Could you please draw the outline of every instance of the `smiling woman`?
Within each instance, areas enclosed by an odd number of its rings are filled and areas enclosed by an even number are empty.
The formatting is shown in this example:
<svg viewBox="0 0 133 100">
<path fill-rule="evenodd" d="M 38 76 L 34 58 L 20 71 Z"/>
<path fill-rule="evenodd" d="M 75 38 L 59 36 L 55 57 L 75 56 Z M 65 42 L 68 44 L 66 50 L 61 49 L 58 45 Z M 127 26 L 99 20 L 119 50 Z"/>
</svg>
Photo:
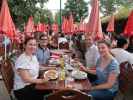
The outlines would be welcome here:
<svg viewBox="0 0 133 100">
<path fill-rule="evenodd" d="M 91 92 L 88 93 L 91 94 L 94 99 L 95 100 L 113 100 L 113 99 L 116 94 L 118 90 L 118 77 L 120 72 L 119 67 L 119 65 L 117 61 L 112 55 L 110 52 L 110 46 L 108 42 L 104 40 L 98 42 L 98 47 L 100 55 L 99 59 L 97 60 L 95 73 L 97 76 L 97 77 L 96 81 L 93 82 L 94 84 L 91 89 Z M 93 70 L 84 68 L 83 70 L 89 73 L 94 73 L 94 71 Z"/>
<path fill-rule="evenodd" d="M 43 95 L 44 95 L 42 91 L 37 90 L 34 88 L 34 84 L 39 84 L 43 83 L 48 80 L 46 78 L 44 79 L 37 79 L 39 75 L 39 64 L 35 55 L 34 55 L 36 51 L 37 47 L 37 43 L 35 39 L 33 38 L 27 38 L 25 42 L 25 49 L 24 53 L 19 56 L 15 63 L 15 69 L 14 86 L 14 92 L 15 96 L 17 99 L 18 100 L 43 100 Z"/>
</svg>

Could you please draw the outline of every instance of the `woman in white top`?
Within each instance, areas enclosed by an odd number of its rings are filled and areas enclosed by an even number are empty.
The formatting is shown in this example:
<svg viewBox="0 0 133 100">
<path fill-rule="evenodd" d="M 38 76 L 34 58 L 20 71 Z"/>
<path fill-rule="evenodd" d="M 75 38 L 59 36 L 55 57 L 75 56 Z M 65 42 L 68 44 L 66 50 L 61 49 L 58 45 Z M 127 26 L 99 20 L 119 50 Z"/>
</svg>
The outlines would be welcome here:
<svg viewBox="0 0 133 100">
<path fill-rule="evenodd" d="M 35 39 L 33 38 L 28 38 L 27 40 L 26 38 L 25 45 L 25 49 L 24 53 L 20 55 L 20 56 L 16 61 L 15 65 L 15 69 L 14 86 L 14 92 L 15 96 L 17 99 L 18 100 L 43 100 L 43 95 L 42 91 L 37 90 L 34 88 L 35 84 L 39 84 L 43 83 L 47 81 L 47 79 L 37 79 L 39 74 L 39 64 L 35 55 L 34 55 L 36 51 L 37 47 L 37 43 Z"/>
</svg>

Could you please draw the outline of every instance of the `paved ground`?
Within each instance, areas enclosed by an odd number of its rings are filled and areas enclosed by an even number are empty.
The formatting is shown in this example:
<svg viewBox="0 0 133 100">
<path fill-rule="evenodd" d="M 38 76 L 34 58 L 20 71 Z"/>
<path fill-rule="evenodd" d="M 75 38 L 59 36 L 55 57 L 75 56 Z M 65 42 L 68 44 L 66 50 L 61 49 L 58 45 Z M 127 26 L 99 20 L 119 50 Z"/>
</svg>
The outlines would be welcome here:
<svg viewBox="0 0 133 100">
<path fill-rule="evenodd" d="M 10 100 L 10 99 L 6 90 L 6 89 L 2 80 L 0 80 L 0 100 Z"/>
</svg>

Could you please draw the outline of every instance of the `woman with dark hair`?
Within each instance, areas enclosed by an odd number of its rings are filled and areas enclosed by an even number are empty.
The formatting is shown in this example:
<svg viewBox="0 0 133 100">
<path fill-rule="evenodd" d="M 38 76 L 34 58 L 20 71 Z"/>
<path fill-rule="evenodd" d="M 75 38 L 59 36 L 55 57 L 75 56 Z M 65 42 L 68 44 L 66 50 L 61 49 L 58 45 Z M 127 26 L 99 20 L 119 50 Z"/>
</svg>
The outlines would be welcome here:
<svg viewBox="0 0 133 100">
<path fill-rule="evenodd" d="M 40 65 L 44 65 L 47 64 L 50 57 L 50 51 L 48 47 L 48 36 L 43 34 L 42 34 L 39 39 L 40 40 L 38 49 L 36 53 L 36 55 Z"/>
<path fill-rule="evenodd" d="M 44 95 L 43 91 L 36 90 L 34 86 L 36 85 L 34 84 L 40 84 L 44 83 L 49 80 L 45 78 L 46 79 L 38 79 L 39 71 L 39 64 L 35 55 L 34 55 L 36 51 L 37 47 L 37 43 L 35 39 L 33 38 L 27 38 L 25 41 L 24 46 L 25 44 L 25 49 L 24 51 L 19 57 L 16 61 L 15 63 L 15 67 L 14 72 L 15 72 L 14 83 L 14 93 L 17 100 L 43 100 L 43 95 Z"/>
<path fill-rule="evenodd" d="M 132 53 L 130 53 L 126 50 L 128 46 L 128 42 L 126 38 L 122 36 L 120 37 L 118 37 L 117 40 L 117 47 L 111 50 L 111 52 L 112 52 L 119 63 L 120 64 L 123 62 L 127 61 L 131 64 L 133 64 L 133 57 Z"/>
<path fill-rule="evenodd" d="M 109 42 L 102 40 L 104 41 L 99 41 L 98 44 L 98 48 L 100 55 L 99 59 L 97 60 L 96 69 L 97 70 L 86 69 L 88 68 L 82 67 L 81 66 L 81 70 L 82 70 L 88 73 L 96 74 L 97 76 L 97 78 L 95 82 L 93 83 L 96 84 L 91 87 L 91 91 L 88 93 L 92 95 L 93 99 L 94 100 L 113 100 L 113 99 L 116 94 L 118 90 L 118 77 L 120 72 L 119 71 L 119 67 L 118 63 L 115 58 L 114 58 L 110 52 L 110 48 L 111 44 Z"/>
</svg>

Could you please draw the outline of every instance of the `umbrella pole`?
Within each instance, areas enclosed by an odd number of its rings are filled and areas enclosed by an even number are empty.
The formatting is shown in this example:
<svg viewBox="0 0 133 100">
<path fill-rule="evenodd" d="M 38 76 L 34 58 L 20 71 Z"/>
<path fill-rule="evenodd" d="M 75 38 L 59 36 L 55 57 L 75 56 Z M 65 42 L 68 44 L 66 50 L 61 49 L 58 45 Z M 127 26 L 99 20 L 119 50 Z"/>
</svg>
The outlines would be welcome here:
<svg viewBox="0 0 133 100">
<path fill-rule="evenodd" d="M 58 51 L 59 49 L 59 37 L 58 39 Z"/>
<path fill-rule="evenodd" d="M 7 54 L 6 41 L 6 36 L 4 34 L 4 49 L 5 53 L 4 51 L 4 56 L 5 62 L 7 58 Z"/>
<path fill-rule="evenodd" d="M 72 36 L 70 35 L 69 47 L 70 50 L 71 47 L 71 40 Z"/>
</svg>

